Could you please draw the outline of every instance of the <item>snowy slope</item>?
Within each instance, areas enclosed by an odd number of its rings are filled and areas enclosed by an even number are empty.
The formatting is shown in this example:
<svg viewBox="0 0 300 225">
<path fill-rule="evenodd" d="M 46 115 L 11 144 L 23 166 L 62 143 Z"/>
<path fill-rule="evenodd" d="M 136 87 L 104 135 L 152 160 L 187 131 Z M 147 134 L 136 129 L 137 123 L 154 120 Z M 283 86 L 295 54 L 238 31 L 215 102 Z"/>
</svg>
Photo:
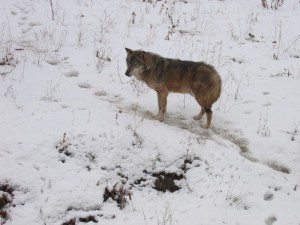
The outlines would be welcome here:
<svg viewBox="0 0 300 225">
<path fill-rule="evenodd" d="M 300 102 L 299 98 L 300 72 L 300 4 L 298 0 L 286 1 L 278 10 L 264 9 L 260 1 L 232 0 L 155 1 L 151 3 L 131 0 L 96 1 L 52 0 L 52 8 L 48 0 L 10 0 L 1 3 L 0 14 L 0 196 L 0 224 L 16 225 L 65 224 L 177 224 L 199 225 L 234 224 L 251 225 L 256 224 L 277 225 L 300 224 Z M 125 47 L 150 51 L 168 57 L 207 62 L 215 66 L 223 80 L 222 96 L 213 107 L 212 129 L 206 130 L 200 127 L 205 121 L 195 121 L 191 118 L 199 112 L 199 107 L 193 98 L 187 95 L 171 94 L 168 98 L 167 118 L 161 123 L 151 117 L 157 110 L 157 101 L 155 92 L 138 82 L 125 76 Z M 174 182 L 180 189 L 174 192 L 162 192 L 153 188 L 162 173 L 178 174 L 179 179 Z M 111 191 L 115 188 L 123 188 L 128 204 L 122 209 L 110 198 L 104 202 L 106 190 Z M 3 196 L 9 200 L 5 205 Z"/>
</svg>

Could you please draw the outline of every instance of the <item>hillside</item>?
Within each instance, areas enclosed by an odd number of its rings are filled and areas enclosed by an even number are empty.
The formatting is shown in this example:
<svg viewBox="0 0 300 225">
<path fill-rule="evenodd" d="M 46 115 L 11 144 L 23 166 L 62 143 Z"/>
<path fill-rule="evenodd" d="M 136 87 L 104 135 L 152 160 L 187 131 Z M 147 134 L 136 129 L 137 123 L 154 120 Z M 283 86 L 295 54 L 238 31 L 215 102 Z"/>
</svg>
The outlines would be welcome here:
<svg viewBox="0 0 300 225">
<path fill-rule="evenodd" d="M 0 224 L 11 225 L 75 225 L 83 224 L 144 225 L 255 225 L 300 225 L 300 88 L 300 4 L 298 0 L 286 1 L 276 10 L 271 8 L 271 1 L 268 1 L 268 9 L 263 7 L 261 1 L 231 0 L 178 0 L 172 1 L 96 0 L 9 0 L 1 3 L 0 16 Z M 157 97 L 155 92 L 142 83 L 126 76 L 126 54 L 125 47 L 153 52 L 165 57 L 205 62 L 215 66 L 222 79 L 222 93 L 220 98 L 213 106 L 212 128 L 203 130 L 206 119 L 195 121 L 192 117 L 199 112 L 199 106 L 190 95 L 169 94 L 166 118 L 161 123 L 151 116 L 157 112 Z"/>
</svg>

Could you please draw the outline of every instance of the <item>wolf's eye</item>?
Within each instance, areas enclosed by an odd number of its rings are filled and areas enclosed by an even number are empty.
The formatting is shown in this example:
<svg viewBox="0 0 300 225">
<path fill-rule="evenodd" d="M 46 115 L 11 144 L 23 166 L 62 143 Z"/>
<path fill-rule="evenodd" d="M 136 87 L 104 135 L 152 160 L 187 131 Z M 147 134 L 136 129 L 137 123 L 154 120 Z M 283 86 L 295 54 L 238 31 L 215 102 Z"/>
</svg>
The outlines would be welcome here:
<svg viewBox="0 0 300 225">
<path fill-rule="evenodd" d="M 136 62 L 131 62 L 131 66 L 135 66 L 134 67 L 138 65 Z"/>
</svg>

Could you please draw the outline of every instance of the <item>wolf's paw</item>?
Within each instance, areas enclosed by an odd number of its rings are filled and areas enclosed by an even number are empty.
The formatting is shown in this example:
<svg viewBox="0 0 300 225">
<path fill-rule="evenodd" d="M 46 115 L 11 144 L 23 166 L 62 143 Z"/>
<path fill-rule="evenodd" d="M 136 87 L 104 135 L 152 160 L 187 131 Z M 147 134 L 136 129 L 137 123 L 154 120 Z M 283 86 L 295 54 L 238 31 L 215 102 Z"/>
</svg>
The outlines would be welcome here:
<svg viewBox="0 0 300 225">
<path fill-rule="evenodd" d="M 201 117 L 203 117 L 205 113 L 202 111 L 201 112 L 193 117 L 194 119 L 195 120 L 199 120 L 203 118 Z"/>
<path fill-rule="evenodd" d="M 196 120 L 200 120 L 202 117 L 203 116 L 196 115 L 192 117 L 194 118 L 192 119 Z"/>
<path fill-rule="evenodd" d="M 210 127 L 211 126 L 207 124 L 205 125 L 201 125 L 201 127 L 205 129 L 209 129 Z"/>
<path fill-rule="evenodd" d="M 160 121 L 161 123 L 164 119 L 164 116 L 157 114 L 159 115 L 153 115 L 153 117 L 154 119 Z"/>
</svg>

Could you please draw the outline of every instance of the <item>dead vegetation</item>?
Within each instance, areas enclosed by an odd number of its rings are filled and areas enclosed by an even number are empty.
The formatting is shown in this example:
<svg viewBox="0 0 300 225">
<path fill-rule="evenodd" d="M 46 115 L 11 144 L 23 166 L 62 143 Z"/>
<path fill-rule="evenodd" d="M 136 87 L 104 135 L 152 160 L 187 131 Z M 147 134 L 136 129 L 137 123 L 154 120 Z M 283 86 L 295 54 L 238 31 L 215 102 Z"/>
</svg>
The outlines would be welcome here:
<svg viewBox="0 0 300 225">
<path fill-rule="evenodd" d="M 66 133 L 63 134 L 63 139 L 56 145 L 56 149 L 57 149 L 59 153 L 63 154 L 69 157 L 71 157 L 74 155 L 70 152 L 69 147 L 72 144 L 68 142 L 66 138 Z M 62 162 L 64 162 L 63 160 Z"/>
<path fill-rule="evenodd" d="M 271 0 L 270 4 L 270 8 L 269 6 L 269 4 L 267 0 L 262 0 L 262 4 L 263 8 L 267 9 L 272 8 L 270 9 L 277 10 L 283 5 L 284 1 L 285 0 Z"/>
<path fill-rule="evenodd" d="M 291 68 L 284 68 L 284 69 L 283 71 L 279 71 L 278 73 L 270 75 L 270 77 L 282 77 L 295 78 L 293 72 Z"/>
<path fill-rule="evenodd" d="M 15 58 L 14 54 L 10 51 L 7 50 L 5 54 L 0 60 L 0 75 L 4 77 L 8 74 L 12 72 L 16 67 L 17 61 Z"/>
<path fill-rule="evenodd" d="M 14 57 L 12 53 L 8 53 L 4 56 L 3 56 L 0 62 L 0 66 L 4 66 L 6 65 L 13 66 Z"/>
</svg>

